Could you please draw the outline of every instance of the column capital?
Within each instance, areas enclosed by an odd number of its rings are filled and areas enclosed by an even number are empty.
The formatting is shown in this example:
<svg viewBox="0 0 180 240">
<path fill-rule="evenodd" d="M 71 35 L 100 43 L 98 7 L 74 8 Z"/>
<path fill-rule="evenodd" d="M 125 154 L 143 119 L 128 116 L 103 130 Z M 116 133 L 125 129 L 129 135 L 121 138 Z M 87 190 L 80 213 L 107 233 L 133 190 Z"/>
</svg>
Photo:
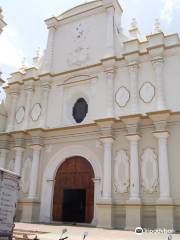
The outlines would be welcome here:
<svg viewBox="0 0 180 240">
<path fill-rule="evenodd" d="M 140 140 L 141 136 L 137 134 L 130 134 L 126 135 L 126 138 L 130 141 L 138 142 Z"/>
<path fill-rule="evenodd" d="M 153 133 L 153 134 L 156 138 L 161 139 L 167 139 L 169 136 L 170 135 L 168 131 L 156 131 L 154 132 Z"/>
<path fill-rule="evenodd" d="M 17 146 L 16 146 L 12 148 L 14 149 L 13 150 L 17 151 L 15 152 L 20 152 L 20 153 L 24 152 L 25 148 Z"/>
<path fill-rule="evenodd" d="M 24 148 L 25 143 L 26 133 L 23 131 L 15 131 L 17 132 L 12 132 L 11 134 L 14 139 L 15 143 L 14 144 L 14 148 Z"/>
<path fill-rule="evenodd" d="M 128 64 L 128 68 L 129 72 L 133 72 L 136 73 L 138 71 L 139 67 L 139 65 L 137 61 L 132 61 L 134 62 L 129 62 Z"/>
<path fill-rule="evenodd" d="M 99 178 L 93 178 L 92 180 L 95 184 L 100 182 L 101 180 L 100 176 Z"/>
<path fill-rule="evenodd" d="M 101 119 L 95 120 L 96 123 L 99 128 L 100 132 L 100 137 L 103 138 L 113 138 L 113 131 L 112 133 L 114 122 L 115 124 L 115 119 L 113 118 L 104 118 L 106 119 Z"/>
<path fill-rule="evenodd" d="M 160 132 L 168 131 L 167 130 L 167 128 L 166 128 L 168 120 L 170 116 L 171 112 L 170 110 L 164 110 L 160 111 L 147 113 L 148 117 L 152 120 L 155 127 L 155 131 Z"/>
<path fill-rule="evenodd" d="M 158 68 L 163 66 L 164 62 L 164 58 L 161 56 L 157 56 L 153 58 L 152 57 L 151 61 L 153 65 L 153 67 Z"/>
<path fill-rule="evenodd" d="M 16 82 L 16 83 L 9 84 L 9 93 L 14 96 L 17 96 L 19 93 L 20 88 L 22 84 L 20 82 Z"/>
<path fill-rule="evenodd" d="M 34 144 L 33 143 L 30 147 L 34 150 L 38 150 L 36 151 L 40 150 L 39 151 L 42 149 L 42 145 Z"/>
<path fill-rule="evenodd" d="M 109 138 L 103 137 L 99 139 L 101 140 L 100 141 L 104 144 L 112 144 L 114 141 L 114 139 L 110 137 Z"/>
<path fill-rule="evenodd" d="M 7 134 L 0 134 L 0 149 L 9 149 L 9 142 L 10 136 Z"/>
<path fill-rule="evenodd" d="M 47 91 L 48 92 L 50 90 L 51 86 L 49 82 L 47 83 L 48 82 L 44 83 L 41 83 L 41 89 L 42 87 L 43 91 Z"/>
<path fill-rule="evenodd" d="M 25 81 L 24 82 L 24 90 L 27 91 L 33 91 L 34 87 L 34 80 L 27 80 Z"/>
<path fill-rule="evenodd" d="M 133 115 L 125 116 L 120 118 L 121 120 L 125 125 L 127 129 L 128 133 L 128 135 L 138 135 L 138 130 L 139 122 L 141 118 L 141 114 L 135 114 Z"/>
<path fill-rule="evenodd" d="M 110 69 L 110 70 L 105 71 L 106 76 L 108 80 L 112 80 L 114 76 L 114 69 Z"/>
<path fill-rule="evenodd" d="M 6 148 L 0 148 L 0 153 L 4 152 L 2 153 L 8 153 L 10 150 Z"/>
</svg>

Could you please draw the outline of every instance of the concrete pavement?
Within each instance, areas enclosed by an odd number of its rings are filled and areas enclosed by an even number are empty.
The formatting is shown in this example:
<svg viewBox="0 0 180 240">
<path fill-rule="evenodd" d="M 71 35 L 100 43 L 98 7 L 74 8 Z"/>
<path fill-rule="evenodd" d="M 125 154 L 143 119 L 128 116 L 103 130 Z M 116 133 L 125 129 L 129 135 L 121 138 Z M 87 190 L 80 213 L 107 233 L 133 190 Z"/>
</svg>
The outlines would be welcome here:
<svg viewBox="0 0 180 240">
<path fill-rule="evenodd" d="M 86 240 L 180 240 L 180 233 L 178 234 L 174 234 L 170 235 L 166 233 L 165 234 L 151 233 L 144 233 L 141 235 L 136 235 L 134 232 L 130 231 L 126 231 L 114 229 L 110 229 L 94 228 L 90 227 L 74 226 L 56 225 L 34 224 L 16 223 L 15 226 L 15 230 L 16 232 L 21 231 L 26 231 L 30 233 L 31 231 L 31 238 L 33 238 L 33 234 L 37 233 L 35 232 L 41 232 L 37 234 L 37 235 L 40 240 L 59 240 L 59 239 L 61 235 L 62 229 L 66 228 L 68 232 L 64 234 L 64 236 L 68 236 L 68 240 L 79 240 L 83 239 L 83 234 L 84 232 L 88 232 L 88 237 L 87 235 Z"/>
</svg>

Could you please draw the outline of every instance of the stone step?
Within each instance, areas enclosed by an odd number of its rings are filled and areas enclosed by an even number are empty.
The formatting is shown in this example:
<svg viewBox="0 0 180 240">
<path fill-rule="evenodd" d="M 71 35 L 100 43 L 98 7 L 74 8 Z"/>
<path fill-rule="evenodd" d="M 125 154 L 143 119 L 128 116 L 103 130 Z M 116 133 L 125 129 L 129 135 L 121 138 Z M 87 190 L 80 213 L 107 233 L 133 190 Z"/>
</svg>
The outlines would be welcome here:
<svg viewBox="0 0 180 240">
<path fill-rule="evenodd" d="M 14 236 L 15 240 L 21 240 L 30 239 L 34 239 L 36 235 L 40 234 L 44 234 L 48 232 L 36 231 L 30 230 L 18 229 L 14 229 L 13 234 L 13 238 Z"/>
</svg>

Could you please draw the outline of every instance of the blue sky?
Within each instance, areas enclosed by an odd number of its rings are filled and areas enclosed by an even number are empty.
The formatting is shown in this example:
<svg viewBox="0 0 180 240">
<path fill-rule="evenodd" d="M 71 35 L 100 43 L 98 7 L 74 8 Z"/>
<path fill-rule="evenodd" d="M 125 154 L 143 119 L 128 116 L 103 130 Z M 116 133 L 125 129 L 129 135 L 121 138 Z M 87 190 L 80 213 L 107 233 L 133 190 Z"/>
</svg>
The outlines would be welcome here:
<svg viewBox="0 0 180 240">
<path fill-rule="evenodd" d="M 38 47 L 42 50 L 45 48 L 47 39 L 47 31 L 44 20 L 54 15 L 58 15 L 64 11 L 77 5 L 85 2 L 85 0 L 0 0 L 0 5 L 3 9 L 5 20 L 8 24 L 0 38 L 0 68 L 5 79 L 9 73 L 16 71 L 21 64 L 23 58 L 26 57 L 26 65 L 30 66 L 33 58 Z M 165 33 L 172 33 L 176 32 L 180 33 L 180 0 L 118 0 L 124 11 L 122 19 L 122 26 L 126 34 L 132 18 L 136 18 L 142 35 L 144 36 L 152 32 L 154 21 L 154 19 L 159 18 L 161 23 L 162 29 Z"/>
</svg>

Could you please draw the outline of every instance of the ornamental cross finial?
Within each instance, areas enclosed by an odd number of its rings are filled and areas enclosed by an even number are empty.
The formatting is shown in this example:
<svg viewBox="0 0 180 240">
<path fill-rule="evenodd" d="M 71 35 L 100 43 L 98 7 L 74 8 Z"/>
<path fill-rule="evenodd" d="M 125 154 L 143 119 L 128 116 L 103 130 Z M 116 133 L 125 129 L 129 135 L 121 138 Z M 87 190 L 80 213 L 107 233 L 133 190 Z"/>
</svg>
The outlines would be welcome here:
<svg viewBox="0 0 180 240">
<path fill-rule="evenodd" d="M 133 18 L 132 21 L 131 25 L 131 29 L 139 28 L 138 27 L 138 26 L 136 18 Z"/>
<path fill-rule="evenodd" d="M 33 59 L 33 63 L 34 67 L 37 67 L 38 69 L 39 65 L 41 56 L 40 49 L 40 47 L 38 47 L 36 51 L 36 54 L 34 58 Z"/>
<path fill-rule="evenodd" d="M 162 32 L 161 31 L 161 27 L 159 19 L 155 19 L 154 27 L 153 32 L 156 33 Z"/>
<path fill-rule="evenodd" d="M 139 39 L 140 37 L 140 32 L 138 26 L 138 24 L 135 18 L 133 18 L 132 20 L 132 24 L 131 22 L 129 32 L 131 37 L 134 38 Z"/>
<path fill-rule="evenodd" d="M 26 64 L 26 58 L 24 56 L 23 59 L 22 58 L 20 69 L 19 67 L 20 72 L 24 73 L 25 72 Z"/>
</svg>

